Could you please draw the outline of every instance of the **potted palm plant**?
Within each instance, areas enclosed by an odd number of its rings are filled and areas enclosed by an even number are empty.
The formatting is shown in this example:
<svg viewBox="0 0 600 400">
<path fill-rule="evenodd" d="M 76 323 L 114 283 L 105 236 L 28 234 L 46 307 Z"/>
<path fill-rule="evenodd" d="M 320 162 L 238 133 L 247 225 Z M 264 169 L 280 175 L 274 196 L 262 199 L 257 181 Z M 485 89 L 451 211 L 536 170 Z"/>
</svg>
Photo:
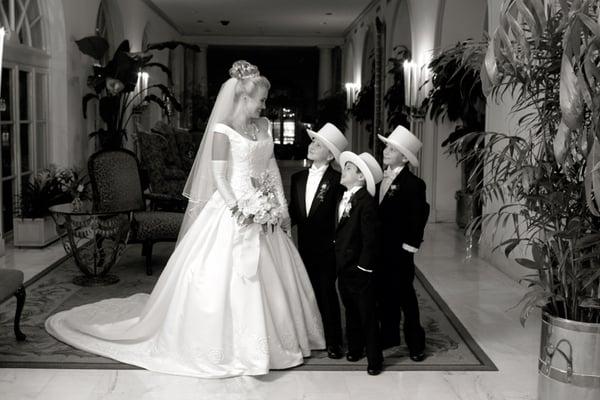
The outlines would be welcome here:
<svg viewBox="0 0 600 400">
<path fill-rule="evenodd" d="M 109 48 L 108 42 L 101 36 L 89 36 L 76 41 L 77 46 L 81 52 L 97 60 L 93 68 L 92 74 L 88 76 L 87 86 L 94 91 L 85 95 L 82 100 L 83 116 L 87 119 L 87 109 L 89 101 L 96 99 L 99 104 L 99 114 L 105 126 L 91 133 L 89 137 L 99 137 L 100 148 L 121 148 L 127 137 L 127 126 L 132 116 L 144 109 L 142 105 L 150 103 L 157 104 L 168 116 L 171 112 L 171 108 L 177 111 L 181 111 L 182 107 L 167 85 L 158 83 L 143 87 L 138 86 L 139 73 L 147 71 L 151 68 L 158 68 L 166 74 L 169 82 L 171 82 L 171 73 L 168 67 L 161 63 L 152 61 L 153 56 L 151 52 L 155 50 L 173 49 L 180 45 L 200 52 L 199 46 L 175 41 L 151 44 L 140 53 L 130 53 L 130 45 L 128 40 L 124 40 L 119 46 L 110 60 L 104 65 L 100 64 Z"/>
<path fill-rule="evenodd" d="M 58 168 L 53 165 L 32 175 L 15 202 L 13 225 L 13 245 L 19 247 L 44 247 L 58 238 L 54 222 L 50 215 L 49 208 L 53 205 L 70 202 L 76 200 L 85 200 L 88 195 L 86 175 L 82 175 L 76 170 L 68 168 Z"/>
<path fill-rule="evenodd" d="M 470 39 L 458 43 L 454 46 L 443 51 L 431 60 L 428 66 L 432 73 L 430 92 L 424 102 L 423 106 L 429 113 L 430 118 L 437 122 L 445 119 L 458 124 L 455 129 L 441 144 L 445 147 L 471 132 L 480 132 L 484 130 L 484 122 L 486 102 L 482 89 L 479 71 L 485 52 L 487 41 L 475 41 Z M 461 167 L 462 177 L 461 189 L 456 192 L 457 205 L 456 212 L 456 221 L 458 226 L 463 228 L 476 216 L 480 214 L 479 202 L 473 191 L 468 187 L 467 182 L 469 176 L 473 171 L 473 165 L 469 163 L 462 163 Z M 451 146 L 448 153 L 453 154 Z"/>
<path fill-rule="evenodd" d="M 509 0 L 504 2 L 499 26 L 490 40 L 481 72 L 484 92 L 492 97 L 512 92 L 516 100 L 513 111 L 520 113 L 518 135 L 491 132 L 467 135 L 451 145 L 464 163 L 472 161 L 485 177 L 482 182 L 471 181 L 471 186 L 488 206 L 485 213 L 471 224 L 469 234 L 474 235 L 478 226 L 512 227 L 510 237 L 498 244 L 509 257 L 518 247 L 527 255 L 514 261 L 533 272 L 522 279 L 531 288 L 522 300 L 521 323 L 525 323 L 532 310 L 539 306 L 543 310 L 540 348 L 538 399 L 600 399 L 600 195 L 600 58 L 600 29 L 598 0 Z"/>
</svg>

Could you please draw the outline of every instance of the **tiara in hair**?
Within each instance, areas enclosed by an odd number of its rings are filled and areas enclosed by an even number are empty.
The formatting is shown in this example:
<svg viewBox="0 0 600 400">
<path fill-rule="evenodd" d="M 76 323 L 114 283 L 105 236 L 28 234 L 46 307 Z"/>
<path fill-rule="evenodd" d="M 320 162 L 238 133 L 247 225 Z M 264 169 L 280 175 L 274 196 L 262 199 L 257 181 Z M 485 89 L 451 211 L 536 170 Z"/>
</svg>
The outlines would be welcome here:
<svg viewBox="0 0 600 400">
<path fill-rule="evenodd" d="M 244 79 L 258 77 L 260 74 L 258 68 L 254 65 L 244 60 L 240 60 L 235 62 L 229 71 L 229 75 L 234 78 L 240 79 Z"/>
</svg>

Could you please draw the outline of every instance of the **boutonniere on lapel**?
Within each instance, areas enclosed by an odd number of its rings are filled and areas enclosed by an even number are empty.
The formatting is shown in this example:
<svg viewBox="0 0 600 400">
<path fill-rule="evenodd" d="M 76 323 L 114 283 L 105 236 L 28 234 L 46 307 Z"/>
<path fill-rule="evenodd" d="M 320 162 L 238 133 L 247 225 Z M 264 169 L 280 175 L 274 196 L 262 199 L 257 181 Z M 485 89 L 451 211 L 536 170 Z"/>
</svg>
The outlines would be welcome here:
<svg viewBox="0 0 600 400">
<path fill-rule="evenodd" d="M 320 186 L 318 191 L 316 195 L 316 199 L 321 203 L 325 200 L 325 196 L 329 188 L 329 186 L 327 182 L 323 182 Z"/>
<path fill-rule="evenodd" d="M 348 201 L 346 204 L 344 209 L 343 210 L 341 218 L 347 218 L 350 216 L 350 212 L 352 208 L 352 204 L 351 201 Z"/>
<path fill-rule="evenodd" d="M 393 184 L 389 187 L 389 188 L 386 194 L 391 197 L 395 195 L 397 193 L 398 187 L 397 185 Z"/>
</svg>

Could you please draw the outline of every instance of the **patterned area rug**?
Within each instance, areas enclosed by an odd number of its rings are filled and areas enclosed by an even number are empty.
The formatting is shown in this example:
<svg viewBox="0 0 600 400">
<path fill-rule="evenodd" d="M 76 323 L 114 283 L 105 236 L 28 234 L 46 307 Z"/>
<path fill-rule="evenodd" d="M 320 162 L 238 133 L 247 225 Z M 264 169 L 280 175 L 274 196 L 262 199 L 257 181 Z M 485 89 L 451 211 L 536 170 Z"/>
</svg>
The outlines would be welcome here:
<svg viewBox="0 0 600 400">
<path fill-rule="evenodd" d="M 14 297 L 0 304 L 0 367 L 13 368 L 139 369 L 132 366 L 75 349 L 54 339 L 44 331 L 44 322 L 47 317 L 58 311 L 111 297 L 126 297 L 135 293 L 151 291 L 162 269 L 158 267 L 164 265 L 172 251 L 172 244 L 158 244 L 153 259 L 155 274 L 150 277 L 146 275 L 140 246 L 135 245 L 128 248 L 119 262 L 111 271 L 121 278 L 117 284 L 101 287 L 82 287 L 72 284 L 72 278 L 80 273 L 71 258 L 62 260 L 27 282 L 27 296 L 21 326 L 28 339 L 24 343 L 16 342 L 12 329 L 15 306 Z M 385 370 L 406 371 L 414 370 L 497 371 L 496 366 L 476 343 L 464 327 L 419 271 L 415 285 L 419 300 L 422 322 L 427 335 L 426 360 L 420 363 L 414 363 L 408 357 L 408 350 L 404 345 L 384 351 Z M 345 360 L 330 360 L 323 351 L 317 351 L 295 370 L 318 370 L 327 371 L 366 370 L 366 358 L 351 364 Z"/>
</svg>

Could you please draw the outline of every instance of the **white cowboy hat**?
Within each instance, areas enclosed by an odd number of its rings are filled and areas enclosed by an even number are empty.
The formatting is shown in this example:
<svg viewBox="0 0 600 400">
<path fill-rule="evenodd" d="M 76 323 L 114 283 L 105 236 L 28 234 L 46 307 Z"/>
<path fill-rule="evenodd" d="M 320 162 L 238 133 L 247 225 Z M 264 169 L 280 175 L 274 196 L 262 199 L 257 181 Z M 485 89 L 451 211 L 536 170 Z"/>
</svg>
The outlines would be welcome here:
<svg viewBox="0 0 600 400">
<path fill-rule="evenodd" d="M 343 168 L 347 162 L 352 162 L 360 171 L 365 177 L 367 191 L 373 196 L 375 196 L 377 183 L 381 182 L 383 176 L 383 172 L 376 159 L 371 154 L 364 152 L 358 155 L 350 151 L 344 151 L 340 156 L 340 164 Z"/>
<path fill-rule="evenodd" d="M 417 167 L 419 166 L 417 155 L 422 146 L 422 142 L 413 134 L 403 126 L 399 125 L 387 138 L 381 135 L 378 135 L 379 139 L 395 148 L 407 158 L 412 166 Z"/>
<path fill-rule="evenodd" d="M 318 138 L 332 153 L 337 161 L 339 161 L 340 154 L 347 146 L 348 142 L 343 133 L 334 125 L 330 123 L 326 123 L 320 130 L 316 132 L 308 129 L 306 130 L 311 138 Z"/>
</svg>

